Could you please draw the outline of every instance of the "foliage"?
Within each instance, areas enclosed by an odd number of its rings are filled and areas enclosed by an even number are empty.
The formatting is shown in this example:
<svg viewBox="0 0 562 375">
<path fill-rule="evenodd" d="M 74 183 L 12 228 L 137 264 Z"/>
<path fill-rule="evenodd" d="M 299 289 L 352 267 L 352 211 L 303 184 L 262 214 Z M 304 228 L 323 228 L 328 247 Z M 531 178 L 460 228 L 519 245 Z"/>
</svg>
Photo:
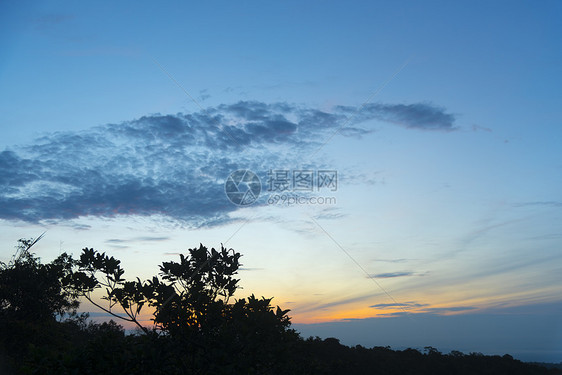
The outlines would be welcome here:
<svg viewBox="0 0 562 375">
<path fill-rule="evenodd" d="M 92 353 L 106 356 L 108 362 L 118 367 L 119 358 L 113 358 L 107 348 L 125 353 L 127 358 L 137 358 L 144 351 L 151 352 L 160 359 L 164 358 L 177 369 L 205 373 L 227 373 L 234 371 L 253 373 L 266 373 L 281 366 L 283 355 L 298 336 L 290 327 L 289 310 L 273 309 L 270 299 L 252 296 L 231 302 L 239 281 L 235 276 L 240 265 L 240 254 L 231 249 L 210 250 L 201 245 L 180 256 L 180 262 L 162 262 L 159 275 L 143 282 L 138 278 L 133 281 L 126 280 L 119 260 L 89 248 L 84 248 L 78 261 L 65 253 L 51 263 L 43 264 L 29 250 L 38 240 L 21 240 L 17 253 L 9 264 L 3 265 L 0 273 L 3 322 L 3 348 L 15 356 L 22 356 L 28 359 L 24 368 L 41 369 L 41 373 L 50 373 L 57 366 L 75 368 L 96 367 Z M 79 302 L 79 297 L 83 297 L 112 316 L 136 324 L 144 333 L 144 337 L 123 335 L 109 326 L 86 325 L 84 316 L 74 314 Z M 140 324 L 138 317 L 144 306 L 154 307 L 155 329 L 150 330 Z M 57 325 L 46 325 L 43 321 L 66 313 L 70 318 Z M 93 298 L 93 292 L 101 287 L 105 292 L 104 303 Z M 73 341 L 78 337 L 87 338 L 78 345 Z M 162 353 L 159 348 L 169 348 L 170 353 Z M 19 349 L 13 350 L 14 339 Z M 54 342 L 49 344 L 49 336 Z"/>
<path fill-rule="evenodd" d="M 31 247 L 41 238 L 41 236 L 34 240 L 19 239 L 16 253 L 8 264 L 0 262 L 0 316 L 4 319 L 16 318 L 22 320 L 45 321 L 54 319 L 76 311 L 79 304 L 77 299 L 78 291 L 73 287 L 72 276 L 74 262 L 69 254 L 63 253 L 49 264 L 41 264 L 40 259 L 30 252 Z"/>
<path fill-rule="evenodd" d="M 150 331 L 138 322 L 137 318 L 144 306 L 155 307 L 153 320 L 157 331 L 166 337 L 161 339 L 175 342 L 178 346 L 189 350 L 191 367 L 204 368 L 215 373 L 225 366 L 235 368 L 244 362 L 246 370 L 252 368 L 263 373 L 275 365 L 286 347 L 286 341 L 296 340 L 299 336 L 289 328 L 290 320 L 287 314 L 289 310 L 273 309 L 271 299 L 251 297 L 230 303 L 239 281 L 235 276 L 240 265 L 240 253 L 222 247 L 219 251 L 201 246 L 189 250 L 186 256 L 180 254 L 180 262 L 162 262 L 159 275 L 147 281 L 126 281 L 123 277 L 124 271 L 120 265 L 120 261 L 91 249 L 83 249 L 74 278 L 76 285 L 80 286 L 85 297 L 97 306 L 116 317 L 137 324 L 148 336 Z M 108 301 L 108 307 L 103 307 L 93 300 L 90 292 L 103 287 L 107 293 L 103 298 Z M 124 318 L 111 310 L 117 305 L 121 306 L 128 316 Z"/>
</svg>

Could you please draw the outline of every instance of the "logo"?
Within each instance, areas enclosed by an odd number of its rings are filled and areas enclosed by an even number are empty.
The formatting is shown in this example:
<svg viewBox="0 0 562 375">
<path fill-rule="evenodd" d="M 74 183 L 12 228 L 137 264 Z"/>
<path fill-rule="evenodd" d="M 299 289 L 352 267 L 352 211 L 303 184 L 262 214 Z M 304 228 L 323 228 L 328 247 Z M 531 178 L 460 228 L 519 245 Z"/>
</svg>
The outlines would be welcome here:
<svg viewBox="0 0 562 375">
<path fill-rule="evenodd" d="M 233 203 L 240 206 L 245 206 L 250 205 L 257 200 L 261 191 L 261 182 L 258 176 L 250 170 L 238 170 L 231 173 L 225 183 L 225 192 L 229 200 Z"/>
</svg>

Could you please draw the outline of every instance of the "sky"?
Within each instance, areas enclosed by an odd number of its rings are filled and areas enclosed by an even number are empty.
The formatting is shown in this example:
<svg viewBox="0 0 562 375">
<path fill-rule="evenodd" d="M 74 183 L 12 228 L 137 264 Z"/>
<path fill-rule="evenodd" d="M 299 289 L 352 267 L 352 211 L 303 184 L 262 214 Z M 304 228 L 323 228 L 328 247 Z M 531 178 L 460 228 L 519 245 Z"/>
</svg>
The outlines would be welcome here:
<svg viewBox="0 0 562 375">
<path fill-rule="evenodd" d="M 361 2 L 184 2 L 2 2 L 0 11 L 0 260 L 9 260 L 18 239 L 45 235 L 34 251 L 46 262 L 65 251 L 78 256 L 83 247 L 92 247 L 120 259 L 128 277 L 148 278 L 158 273 L 158 265 L 200 245 L 232 248 L 243 254 L 238 299 L 254 294 L 274 298 L 273 303 L 289 310 L 295 327 L 306 336 L 338 337 L 347 345 L 410 347 L 510 355 L 523 360 L 562 362 L 562 94 L 562 3 L 557 1 Z M 95 307 L 84 304 L 81 309 L 100 315 Z"/>
</svg>

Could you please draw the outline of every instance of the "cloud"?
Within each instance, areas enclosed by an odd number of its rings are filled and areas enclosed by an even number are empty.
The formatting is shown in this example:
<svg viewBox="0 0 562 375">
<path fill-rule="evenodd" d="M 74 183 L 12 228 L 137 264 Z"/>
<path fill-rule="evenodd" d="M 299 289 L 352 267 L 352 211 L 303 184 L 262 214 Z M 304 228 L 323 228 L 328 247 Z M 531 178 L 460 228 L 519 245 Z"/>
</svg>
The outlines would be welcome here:
<svg viewBox="0 0 562 375">
<path fill-rule="evenodd" d="M 446 113 L 444 109 L 427 103 L 401 104 L 390 104 L 372 103 L 364 106 L 356 117 L 361 121 L 369 119 L 374 119 L 399 125 L 407 128 L 423 130 L 433 130 L 448 131 L 457 130 L 454 125 L 455 119 L 454 114 Z M 352 107 L 343 107 L 337 107 L 348 113 L 355 113 L 356 109 Z"/>
<path fill-rule="evenodd" d="M 342 210 L 336 207 L 327 207 L 329 208 L 325 208 L 321 209 L 319 213 L 314 215 L 314 218 L 318 220 L 333 220 L 348 216 L 340 211 Z"/>
<path fill-rule="evenodd" d="M 109 239 L 105 241 L 104 241 L 107 245 L 113 248 L 120 249 L 125 249 L 130 247 L 126 244 L 128 241 L 120 239 Z"/>
<path fill-rule="evenodd" d="M 485 127 L 473 124 L 471 128 L 473 132 L 483 131 L 488 132 L 492 132 L 492 129 Z"/>
<path fill-rule="evenodd" d="M 430 305 L 426 304 L 423 304 L 411 302 L 406 302 L 402 303 L 387 303 L 375 304 L 368 307 L 380 309 L 395 308 L 407 309 L 416 308 L 426 307 Z"/>
<path fill-rule="evenodd" d="M 76 26 L 76 16 L 71 14 L 51 13 L 52 14 L 47 14 L 37 17 L 32 20 L 34 31 L 44 36 L 51 38 L 60 39 L 73 42 L 84 41 L 85 37 Z M 73 30 L 70 34 L 68 31 L 69 28 Z"/>
<path fill-rule="evenodd" d="M 207 89 L 204 89 L 199 91 L 199 95 L 198 99 L 201 101 L 205 101 L 207 99 L 211 97 L 211 95 L 209 94 Z"/>
<path fill-rule="evenodd" d="M 153 242 L 157 242 L 169 240 L 171 238 L 168 236 L 153 237 L 149 236 L 143 236 L 141 237 L 137 237 L 133 239 L 134 241 Z"/>
<path fill-rule="evenodd" d="M 322 303 L 309 303 L 305 306 L 293 309 L 294 312 L 303 313 L 320 310 L 325 310 L 333 308 L 339 306 L 363 301 L 367 299 L 376 297 L 380 297 L 385 294 L 382 292 L 376 292 L 367 294 L 349 297 L 339 299 L 334 301 Z"/>
<path fill-rule="evenodd" d="M 535 201 L 533 202 L 528 202 L 518 203 L 514 204 L 514 207 L 527 207 L 531 206 L 546 207 L 553 207 L 555 208 L 562 207 L 562 202 L 556 201 Z"/>
<path fill-rule="evenodd" d="M 453 257 L 460 253 L 465 251 L 470 248 L 471 244 L 480 239 L 487 236 L 496 229 L 511 225 L 520 222 L 524 220 L 522 219 L 509 220 L 501 222 L 495 222 L 491 219 L 487 218 L 480 223 L 476 228 L 468 233 L 459 240 L 459 244 L 457 248 L 453 250 L 448 251 L 443 257 Z"/>
<path fill-rule="evenodd" d="M 385 273 L 373 274 L 369 274 L 369 278 L 392 278 L 410 276 L 415 276 L 416 274 L 412 272 L 408 271 L 406 272 L 395 272 Z"/>
<path fill-rule="evenodd" d="M 441 314 L 455 312 L 461 312 L 473 310 L 475 310 L 478 308 L 471 306 L 457 306 L 455 307 L 431 308 L 426 308 L 424 311 L 428 313 L 437 314 Z"/>
<path fill-rule="evenodd" d="M 397 259 L 375 259 L 376 262 L 380 262 L 397 263 L 401 263 L 406 262 L 414 259 L 399 258 L 395 258 Z"/>
<path fill-rule="evenodd" d="M 360 138 L 371 132 L 368 128 L 359 128 L 358 124 L 373 119 L 381 119 L 408 127 L 429 130 L 451 130 L 454 118 L 438 108 L 425 104 L 400 105 L 374 104 L 364 107 L 351 124 L 347 124 L 350 114 L 358 109 L 350 107 L 337 107 L 331 112 L 285 103 L 266 103 L 255 101 L 241 101 L 237 103 L 219 105 L 203 111 L 170 115 L 153 114 L 125 122 L 94 127 L 81 132 L 58 132 L 47 134 L 30 144 L 0 151 L 0 219 L 38 223 L 48 221 L 70 221 L 84 216 L 109 217 L 133 215 L 159 217 L 171 219 L 192 227 L 220 225 L 235 220 L 229 215 L 239 207 L 230 203 L 224 193 L 224 181 L 231 172 L 240 169 L 263 171 L 262 181 L 266 181 L 267 170 L 284 166 L 299 165 L 309 152 L 343 127 L 342 135 Z M 265 198 L 254 203 L 262 206 L 267 203 Z M 322 166 L 310 163 L 311 167 Z"/>
<path fill-rule="evenodd" d="M 118 239 L 109 239 L 105 241 L 105 243 L 114 244 L 118 244 L 127 242 L 126 240 Z"/>
<path fill-rule="evenodd" d="M 134 238 L 126 240 L 114 238 L 106 240 L 105 243 L 115 248 L 128 248 L 128 244 L 139 241 L 142 242 L 156 242 L 165 241 L 171 238 L 169 237 L 158 237 L 143 236 Z"/>
<path fill-rule="evenodd" d="M 76 16 L 65 14 L 47 14 L 42 16 L 38 17 L 34 20 L 35 28 L 42 31 L 48 30 L 52 28 L 61 24 L 67 23 L 68 21 L 73 20 Z"/>
<path fill-rule="evenodd" d="M 78 230 L 87 230 L 91 228 L 91 226 L 86 224 L 74 223 L 71 224 L 71 225 L 73 229 Z"/>
</svg>

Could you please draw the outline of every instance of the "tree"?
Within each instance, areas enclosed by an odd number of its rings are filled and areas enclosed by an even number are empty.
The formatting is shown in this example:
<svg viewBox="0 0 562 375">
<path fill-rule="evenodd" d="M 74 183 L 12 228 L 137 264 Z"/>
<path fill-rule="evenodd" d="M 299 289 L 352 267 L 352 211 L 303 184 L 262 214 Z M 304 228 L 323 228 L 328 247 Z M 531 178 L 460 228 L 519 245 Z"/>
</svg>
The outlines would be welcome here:
<svg viewBox="0 0 562 375">
<path fill-rule="evenodd" d="M 8 263 L 0 262 L 0 358 L 4 358 L 8 366 L 15 367 L 16 363 L 21 364 L 23 358 L 28 358 L 33 348 L 41 347 L 47 350 L 55 351 L 69 343 L 69 332 L 76 332 L 68 325 L 63 325 L 62 321 L 69 321 L 78 322 L 86 317 L 82 315 L 77 315 L 76 310 L 79 305 L 79 291 L 74 288 L 72 275 L 75 268 L 75 262 L 69 254 L 63 253 L 50 263 L 44 264 L 31 251 L 32 247 L 41 239 L 43 235 L 35 239 L 20 239 L 13 257 Z M 0 370 L 9 371 L 5 368 Z"/>
<path fill-rule="evenodd" d="M 271 307 L 271 298 L 253 296 L 232 301 L 240 281 L 235 277 L 240 266 L 240 253 L 222 247 L 218 250 L 201 245 L 180 256 L 179 262 L 163 262 L 159 274 L 146 281 L 126 281 L 120 260 L 86 247 L 76 261 L 65 252 L 49 264 L 43 264 L 30 250 L 40 238 L 19 241 L 16 253 L 10 262 L 0 264 L 0 349 L 10 357 L 12 364 L 21 363 L 22 371 L 50 373 L 65 372 L 69 369 L 79 369 L 84 373 L 95 367 L 94 373 L 105 372 L 108 367 L 143 373 L 146 369 L 162 371 L 162 360 L 166 361 L 166 373 L 254 373 L 267 374 L 286 365 L 288 352 L 299 337 L 294 330 L 289 329 L 290 321 L 286 310 Z M 62 317 L 76 313 L 80 297 L 85 298 L 104 311 L 119 319 L 134 323 L 143 330 L 145 336 L 127 336 L 114 325 L 87 325 L 83 315 L 63 322 Z M 154 307 L 154 330 L 143 327 L 137 319 L 145 305 Z M 93 291 L 102 288 L 106 291 L 101 301 L 94 298 Z M 95 364 L 100 356 L 106 358 L 102 364 Z M 112 355 L 117 349 L 124 357 Z M 121 307 L 126 315 L 119 314 Z"/>
<path fill-rule="evenodd" d="M 103 253 L 99 253 L 93 249 L 84 248 L 79 260 L 77 262 L 78 270 L 72 274 L 73 284 L 80 295 L 85 298 L 94 305 L 109 314 L 119 319 L 134 323 L 147 334 L 148 330 L 138 322 L 137 317 L 146 301 L 143 291 L 143 285 L 139 279 L 136 281 L 127 281 L 122 277 L 125 271 L 120 266 L 120 261 Z M 94 290 L 105 287 L 106 295 L 101 298 L 108 301 L 108 306 L 104 307 L 93 299 L 91 294 Z M 118 304 L 128 316 L 126 317 L 117 314 L 111 309 Z"/>
<path fill-rule="evenodd" d="M 240 253 L 223 247 L 218 251 L 213 248 L 209 249 L 201 244 L 198 248 L 189 249 L 186 255 L 180 255 L 180 262 L 162 262 L 159 275 L 143 282 L 139 279 L 128 281 L 123 278 L 124 271 L 119 260 L 88 248 L 84 249 L 77 264 L 79 268 L 73 275 L 75 285 L 89 301 L 114 317 L 134 323 L 148 335 L 149 330 L 141 325 L 137 318 L 144 306 L 155 307 L 153 319 L 157 332 L 177 342 L 178 347 L 187 348 L 197 367 L 209 366 L 208 371 L 218 371 L 228 365 L 239 366 L 239 370 L 252 368 L 254 372 L 265 373 L 281 360 L 283 352 L 289 347 L 287 343 L 298 339 L 298 334 L 290 328 L 289 310 L 275 309 L 271 306 L 271 298 L 257 298 L 253 296 L 230 303 L 239 281 L 235 276 L 240 265 Z M 97 288 L 105 288 L 106 293 L 103 297 L 107 302 L 107 308 L 93 300 L 91 293 Z M 115 305 L 121 306 L 127 317 L 115 314 Z"/>
<path fill-rule="evenodd" d="M 35 239 L 19 239 L 15 255 L 9 263 L 0 262 L 0 313 L 3 319 L 15 319 L 29 321 L 38 321 L 53 320 L 59 317 L 75 312 L 79 305 L 78 297 L 79 291 L 74 288 L 72 277 L 75 262 L 70 255 L 63 253 L 49 264 L 41 264 L 40 259 L 29 250 L 44 236 L 42 235 Z"/>
<path fill-rule="evenodd" d="M 123 278 L 124 271 L 121 267 L 119 260 L 88 248 L 83 249 L 78 265 L 79 269 L 73 276 L 74 283 L 88 301 L 117 318 L 134 323 L 146 333 L 147 329 L 138 322 L 137 318 L 145 304 L 156 308 L 153 320 L 158 329 L 172 335 L 188 335 L 196 332 L 211 331 L 236 290 L 238 281 L 234 277 L 240 265 L 240 254 L 231 249 L 221 248 L 220 252 L 202 246 L 188 250 L 189 256 L 180 255 L 180 262 L 164 262 L 160 267 L 160 278 L 156 276 L 145 282 L 138 280 L 128 281 Z M 104 287 L 107 294 L 102 298 L 108 301 L 107 307 L 102 306 L 91 297 L 93 290 Z M 112 310 L 116 304 L 120 306 L 128 317 L 122 317 Z"/>
</svg>

